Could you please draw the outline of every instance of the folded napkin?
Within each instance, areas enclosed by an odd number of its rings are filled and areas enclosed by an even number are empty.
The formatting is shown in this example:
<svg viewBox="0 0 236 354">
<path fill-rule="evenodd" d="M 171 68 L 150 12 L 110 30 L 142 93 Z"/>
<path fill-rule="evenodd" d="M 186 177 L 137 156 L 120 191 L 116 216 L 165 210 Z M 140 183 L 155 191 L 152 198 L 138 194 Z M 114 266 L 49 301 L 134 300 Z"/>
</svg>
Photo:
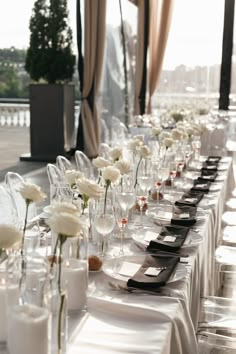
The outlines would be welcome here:
<svg viewBox="0 0 236 354">
<path fill-rule="evenodd" d="M 182 199 L 177 200 L 175 203 L 176 206 L 180 206 L 184 205 L 189 206 L 196 207 L 203 197 L 205 193 L 192 191 L 191 190 L 183 194 L 184 195 L 180 198 Z"/>
<path fill-rule="evenodd" d="M 173 208 L 173 213 L 171 221 L 171 224 L 185 226 L 189 227 L 195 224 L 196 222 L 196 214 L 197 208 L 195 207 L 188 206 L 184 205 L 178 206 L 174 205 Z"/>
<path fill-rule="evenodd" d="M 217 172 L 215 171 L 211 171 L 204 169 L 201 172 L 201 176 L 197 178 L 199 179 L 197 180 L 201 180 L 213 182 L 216 178 L 217 176 Z"/>
<path fill-rule="evenodd" d="M 197 180 L 194 181 L 194 185 L 191 189 L 191 191 L 206 193 L 210 192 L 209 191 L 209 190 L 211 183 L 210 181 L 206 181 L 204 182 Z"/>
<path fill-rule="evenodd" d="M 218 168 L 218 165 L 216 164 L 206 164 L 205 162 L 202 166 L 201 171 L 205 172 L 204 171 L 204 170 L 214 172 L 216 172 Z"/>
<path fill-rule="evenodd" d="M 133 287 L 138 288 L 146 290 L 153 290 L 157 289 L 162 286 L 164 286 L 170 277 L 176 266 L 179 260 L 179 257 L 162 257 L 147 255 L 145 258 L 144 262 L 137 272 L 136 272 L 134 276 L 127 281 L 127 287 Z M 166 268 L 161 271 L 157 276 L 152 276 L 143 274 L 151 267 L 156 268 Z"/>
<path fill-rule="evenodd" d="M 220 159 L 221 161 L 221 156 L 209 156 L 205 162 L 209 164 L 210 163 L 214 163 L 212 164 L 216 163 L 219 163 Z"/>
<path fill-rule="evenodd" d="M 151 240 L 149 244 L 146 249 L 151 252 L 160 251 L 175 252 L 179 250 L 183 244 L 184 243 L 189 231 L 189 228 L 187 227 L 176 225 L 167 225 L 162 227 L 161 231 L 159 234 L 157 239 Z"/>
</svg>

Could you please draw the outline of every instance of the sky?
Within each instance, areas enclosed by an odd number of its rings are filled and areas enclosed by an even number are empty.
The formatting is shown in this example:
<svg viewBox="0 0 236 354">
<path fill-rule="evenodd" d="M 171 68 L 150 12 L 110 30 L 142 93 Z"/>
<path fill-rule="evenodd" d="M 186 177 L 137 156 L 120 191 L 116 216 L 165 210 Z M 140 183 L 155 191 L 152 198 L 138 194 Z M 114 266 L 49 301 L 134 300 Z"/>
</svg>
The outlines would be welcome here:
<svg viewBox="0 0 236 354">
<path fill-rule="evenodd" d="M 171 68 L 182 63 L 189 66 L 200 65 L 212 65 L 221 62 L 221 46 L 223 26 L 223 22 L 224 0 L 175 0 L 171 31 L 170 31 L 167 48 L 164 60 L 164 68 Z M 0 16 L 0 48 L 9 48 L 13 46 L 26 49 L 29 43 L 29 22 L 34 2 L 34 0 L 2 0 Z M 76 0 L 68 0 L 68 4 L 70 24 L 74 33 L 74 43 L 76 34 Z M 114 16 L 114 2 L 119 0 L 106 0 L 109 4 L 108 9 L 108 22 L 115 23 L 120 21 L 118 16 Z M 134 5 L 130 5 L 127 10 L 130 11 L 129 17 L 134 19 L 136 15 Z M 76 43 L 73 47 L 76 48 Z"/>
</svg>

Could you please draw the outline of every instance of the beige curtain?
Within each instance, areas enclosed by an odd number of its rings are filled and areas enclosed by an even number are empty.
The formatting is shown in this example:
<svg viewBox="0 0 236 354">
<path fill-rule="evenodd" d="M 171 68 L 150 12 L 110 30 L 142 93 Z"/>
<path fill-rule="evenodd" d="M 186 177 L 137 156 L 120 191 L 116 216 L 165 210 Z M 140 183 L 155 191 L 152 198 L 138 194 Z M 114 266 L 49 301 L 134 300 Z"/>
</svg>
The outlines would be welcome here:
<svg viewBox="0 0 236 354">
<path fill-rule="evenodd" d="M 150 0 L 150 17 L 149 40 L 149 76 L 148 74 L 149 82 L 149 98 L 147 112 L 151 114 L 151 100 L 157 86 L 161 73 L 165 50 L 168 37 L 172 14 L 174 0 Z"/>
<path fill-rule="evenodd" d="M 84 33 L 85 39 L 84 62 L 84 85 L 82 94 L 83 98 L 81 106 L 81 113 L 83 125 L 84 145 L 84 151 L 87 156 L 92 158 L 97 156 L 99 152 L 100 138 L 99 120 L 97 112 L 95 99 L 98 92 L 102 69 L 103 57 L 104 50 L 105 30 L 106 4 L 106 0 L 85 0 L 85 22 Z M 93 99 L 92 106 L 92 110 L 88 100 L 92 90 L 94 90 L 92 95 Z"/>
<path fill-rule="evenodd" d="M 145 7 L 144 0 L 137 0 L 138 8 L 138 19 L 137 40 L 136 60 L 135 77 L 136 75 L 135 84 L 135 95 L 134 112 L 136 115 L 140 114 L 140 110 L 139 97 L 141 89 L 142 83 L 143 73 L 144 51 L 144 35 L 145 13 Z"/>
</svg>

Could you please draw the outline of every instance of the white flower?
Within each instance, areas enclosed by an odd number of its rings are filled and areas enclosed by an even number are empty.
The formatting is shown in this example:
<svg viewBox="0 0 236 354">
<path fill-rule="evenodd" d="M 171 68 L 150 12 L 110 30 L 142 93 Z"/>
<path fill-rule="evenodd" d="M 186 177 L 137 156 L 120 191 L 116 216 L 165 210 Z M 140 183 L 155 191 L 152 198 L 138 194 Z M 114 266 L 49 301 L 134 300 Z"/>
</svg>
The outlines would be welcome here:
<svg viewBox="0 0 236 354">
<path fill-rule="evenodd" d="M 166 138 L 170 138 L 170 133 L 166 131 L 162 131 L 159 135 L 159 140 L 162 141 Z"/>
<path fill-rule="evenodd" d="M 50 227 L 52 231 L 56 233 L 64 236 L 69 237 L 79 236 L 79 235 L 83 228 L 83 221 L 77 216 L 73 214 L 64 212 L 59 212 L 61 213 L 54 213 L 48 220 L 47 218 L 47 223 Z"/>
<path fill-rule="evenodd" d="M 88 196 L 89 198 L 98 199 L 100 198 L 103 192 L 103 188 L 97 184 L 97 183 L 86 178 L 82 178 L 77 181 L 77 185 L 79 189 L 80 194 Z"/>
<path fill-rule="evenodd" d="M 144 146 L 140 146 L 138 149 L 138 151 L 140 158 L 149 159 L 151 156 L 151 152 L 147 145 L 142 145 Z"/>
<path fill-rule="evenodd" d="M 22 233 L 17 230 L 13 225 L 0 225 L 0 249 L 4 249 L 13 248 L 20 246 L 22 239 Z"/>
<path fill-rule="evenodd" d="M 168 148 L 170 147 L 174 144 L 174 140 L 170 138 L 166 138 L 163 140 L 163 144 Z"/>
<path fill-rule="evenodd" d="M 67 183 L 71 186 L 77 185 L 76 184 L 78 179 L 83 177 L 84 175 L 83 173 L 74 169 L 70 170 L 66 170 L 65 173 L 65 179 Z"/>
<path fill-rule="evenodd" d="M 188 138 L 188 134 L 185 132 L 182 133 L 182 138 L 183 140 L 187 140 Z"/>
<path fill-rule="evenodd" d="M 103 178 L 106 182 L 108 181 L 112 183 L 116 183 L 120 178 L 121 176 L 120 171 L 116 168 L 112 166 L 107 166 L 109 167 L 104 168 L 102 172 L 102 176 Z"/>
<path fill-rule="evenodd" d="M 40 187 L 35 184 L 28 182 L 22 182 L 22 183 L 18 190 L 23 198 L 28 202 L 39 202 L 43 200 L 47 197 L 46 194 L 43 193 Z"/>
<path fill-rule="evenodd" d="M 152 130 L 152 135 L 156 136 L 157 138 L 162 131 L 162 128 L 160 127 L 153 127 Z"/>
<path fill-rule="evenodd" d="M 48 212 L 52 214 L 61 213 L 68 213 L 73 214 L 77 216 L 81 215 L 80 214 L 80 210 L 73 204 L 69 202 L 56 202 L 48 208 Z"/>
<path fill-rule="evenodd" d="M 111 165 L 111 162 L 107 160 L 102 157 L 98 156 L 98 157 L 92 160 L 93 165 L 99 169 L 104 168 Z"/>
<path fill-rule="evenodd" d="M 144 135 L 140 135 L 142 134 L 138 135 L 135 135 L 134 138 L 136 140 L 138 140 L 142 143 L 140 144 L 144 144 Z"/>
<path fill-rule="evenodd" d="M 188 127 L 187 129 L 186 127 L 186 132 L 188 135 L 189 136 L 195 135 L 194 134 L 194 129 L 192 127 Z"/>
<path fill-rule="evenodd" d="M 122 158 L 123 154 L 123 149 L 119 147 L 117 147 L 113 148 L 110 152 L 110 155 L 112 159 L 114 162 L 117 161 Z"/>
<path fill-rule="evenodd" d="M 114 165 L 115 169 L 116 168 L 120 171 L 121 175 L 125 175 L 130 173 L 132 170 L 132 169 L 130 161 L 121 159 L 122 160 L 117 161 Z"/>
<path fill-rule="evenodd" d="M 178 129 L 173 129 L 171 132 L 171 138 L 174 140 L 180 140 L 182 137 L 182 131 Z"/>
<path fill-rule="evenodd" d="M 128 145 L 128 149 L 132 151 L 132 152 L 136 152 L 138 147 L 144 144 L 143 143 L 143 142 L 138 139 L 133 139 L 129 141 Z"/>
</svg>

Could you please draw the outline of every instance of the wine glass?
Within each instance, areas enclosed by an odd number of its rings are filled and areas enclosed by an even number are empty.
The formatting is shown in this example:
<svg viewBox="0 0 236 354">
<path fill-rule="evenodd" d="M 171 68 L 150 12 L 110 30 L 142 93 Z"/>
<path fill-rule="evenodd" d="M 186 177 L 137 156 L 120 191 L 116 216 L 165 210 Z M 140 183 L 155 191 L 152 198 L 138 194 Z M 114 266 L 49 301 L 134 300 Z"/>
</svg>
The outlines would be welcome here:
<svg viewBox="0 0 236 354">
<path fill-rule="evenodd" d="M 126 228 L 128 221 L 128 213 L 127 208 L 125 211 L 119 204 L 115 204 L 113 207 L 115 219 L 120 232 L 120 248 L 118 253 L 117 256 L 123 256 L 125 253 L 123 248 L 124 232 Z"/>
<path fill-rule="evenodd" d="M 161 200 L 160 199 L 160 191 L 163 185 L 163 183 L 169 176 L 169 168 L 165 167 L 159 167 L 154 173 L 155 186 L 157 194 L 157 201 Z"/>
<path fill-rule="evenodd" d="M 173 190 L 174 187 L 174 181 L 176 177 L 177 171 L 177 162 L 173 161 L 169 162 L 169 174 L 171 181 L 171 186 Z"/>
<path fill-rule="evenodd" d="M 146 191 L 139 185 L 137 185 L 136 188 L 136 198 L 139 210 L 140 210 L 140 224 L 139 226 L 143 227 L 142 221 L 143 223 L 143 210 L 146 203 L 147 205 L 147 191 Z"/>
<path fill-rule="evenodd" d="M 201 146 L 201 142 L 199 138 L 194 138 L 194 139 L 191 144 L 194 152 L 194 160 L 199 161 L 200 153 Z"/>
<path fill-rule="evenodd" d="M 107 199 L 105 202 L 105 199 L 101 199 L 103 200 L 99 201 L 96 207 L 95 215 L 94 220 L 94 225 L 97 232 L 102 236 L 101 241 L 100 248 L 101 246 L 101 256 L 104 257 L 106 256 L 107 248 L 108 236 L 113 230 L 115 226 L 115 221 L 114 212 L 112 206 L 111 200 Z"/>
<path fill-rule="evenodd" d="M 138 184 L 142 191 L 146 193 L 148 196 L 148 192 L 151 190 L 153 183 L 153 176 L 150 174 L 144 174 L 146 175 L 142 175 L 138 176 Z"/>
</svg>

